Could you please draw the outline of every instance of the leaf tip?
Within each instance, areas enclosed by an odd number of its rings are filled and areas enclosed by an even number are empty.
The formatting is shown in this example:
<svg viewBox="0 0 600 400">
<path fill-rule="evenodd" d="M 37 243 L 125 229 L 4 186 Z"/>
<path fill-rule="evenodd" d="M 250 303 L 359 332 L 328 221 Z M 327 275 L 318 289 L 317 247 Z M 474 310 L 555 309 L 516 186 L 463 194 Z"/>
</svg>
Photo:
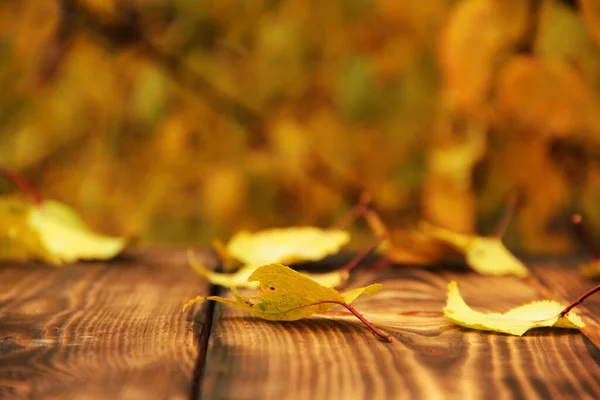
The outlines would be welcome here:
<svg viewBox="0 0 600 400">
<path fill-rule="evenodd" d="M 203 296 L 198 296 L 194 298 L 185 303 L 183 307 L 182 312 L 184 312 L 190 307 L 196 303 L 207 299 L 207 297 Z"/>
<path fill-rule="evenodd" d="M 457 295 L 461 296 L 460 295 L 460 293 L 457 282 L 453 280 L 448 283 L 447 288 L 448 289 L 447 296 L 448 301 L 453 297 Z"/>
<path fill-rule="evenodd" d="M 198 274 L 208 279 L 209 277 L 209 271 L 200 263 L 196 257 L 194 252 L 192 248 L 188 248 L 186 252 L 186 254 L 188 262 L 194 271 Z"/>
</svg>

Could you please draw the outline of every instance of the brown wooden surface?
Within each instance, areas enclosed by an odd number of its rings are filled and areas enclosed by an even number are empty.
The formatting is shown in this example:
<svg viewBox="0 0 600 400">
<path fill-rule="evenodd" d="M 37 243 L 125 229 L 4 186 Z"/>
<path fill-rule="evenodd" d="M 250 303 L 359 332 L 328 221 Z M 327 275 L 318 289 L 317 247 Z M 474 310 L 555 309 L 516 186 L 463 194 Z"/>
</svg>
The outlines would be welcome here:
<svg viewBox="0 0 600 400">
<path fill-rule="evenodd" d="M 347 288 L 378 282 L 385 284 L 383 292 L 359 298 L 354 305 L 370 320 L 394 337 L 392 345 L 380 341 L 342 307 L 302 321 L 280 323 L 263 321 L 236 310 L 216 304 L 210 332 L 206 330 L 211 303 L 198 304 L 184 314 L 180 306 L 191 297 L 209 292 L 209 286 L 188 267 L 182 251 L 157 251 L 141 252 L 110 263 L 85 263 L 57 269 L 40 265 L 0 264 L 0 398 L 87 399 L 181 399 L 200 397 L 207 399 L 326 399 L 547 398 L 600 398 L 600 352 L 593 342 L 598 343 L 600 296 L 589 298 L 579 310 L 588 324 L 584 332 L 559 329 L 537 329 L 522 338 L 460 328 L 443 319 L 447 282 L 456 279 L 467 302 L 478 310 L 499 311 L 545 296 L 567 303 L 595 284 L 581 277 L 578 271 L 557 265 L 532 266 L 534 277 L 526 281 L 508 277 L 483 277 L 466 270 L 393 268 L 384 271 L 356 273 Z M 208 339 L 206 355 L 202 343 Z"/>
<path fill-rule="evenodd" d="M 206 310 L 185 314 L 180 311 L 185 300 L 208 292 L 208 285 L 187 266 L 183 252 L 151 251 L 108 263 L 85 263 L 57 268 L 40 265 L 0 265 L 0 398 L 88 399 L 187 399 L 192 388 L 194 368 L 198 353 L 198 338 Z"/>
<path fill-rule="evenodd" d="M 280 323 L 258 320 L 242 312 L 217 304 L 200 393 L 205 399 L 312 399 L 316 398 L 347 399 L 526 398 L 600 398 L 600 351 L 580 331 L 559 329 L 536 329 L 522 337 L 469 330 L 455 326 L 443 318 L 442 309 L 446 300 L 446 285 L 451 280 L 458 280 L 461 292 L 469 304 L 482 310 L 499 311 L 539 298 L 538 288 L 517 278 L 503 277 L 481 277 L 469 272 L 396 268 L 376 275 L 363 275 L 349 286 L 360 286 L 377 281 L 384 284 L 384 291 L 374 295 L 362 297 L 355 303 L 356 308 L 375 324 L 393 336 L 393 344 L 382 343 L 341 307 L 326 314 L 295 322 Z M 600 307 L 600 298 L 590 298 L 589 307 Z M 557 276 L 556 283 L 560 285 L 561 278 Z"/>
</svg>

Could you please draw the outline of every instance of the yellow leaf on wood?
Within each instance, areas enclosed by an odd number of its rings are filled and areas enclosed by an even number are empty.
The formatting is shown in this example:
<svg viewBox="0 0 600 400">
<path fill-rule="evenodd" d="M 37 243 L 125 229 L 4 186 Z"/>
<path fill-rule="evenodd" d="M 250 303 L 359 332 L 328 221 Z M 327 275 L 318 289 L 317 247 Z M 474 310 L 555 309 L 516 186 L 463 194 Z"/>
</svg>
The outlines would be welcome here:
<svg viewBox="0 0 600 400">
<path fill-rule="evenodd" d="M 0 259 L 24 261 L 36 259 L 57 265 L 74 262 L 80 259 L 109 259 L 118 254 L 126 245 L 126 239 L 97 234 L 89 230 L 75 211 L 63 204 L 55 201 L 47 200 L 38 205 L 27 201 L 10 197 L 0 199 Z"/>
<path fill-rule="evenodd" d="M 199 301 L 208 300 L 218 301 L 244 310 L 264 319 L 278 321 L 289 321 L 301 319 L 317 313 L 323 312 L 328 310 L 337 304 L 350 303 L 362 294 L 371 294 L 377 292 L 381 289 L 381 284 L 374 284 L 342 294 L 333 289 L 322 286 L 290 268 L 279 264 L 273 264 L 260 267 L 249 277 L 248 281 L 260 281 L 260 294 L 254 298 L 246 298 L 233 289 L 235 300 L 228 299 L 216 296 L 198 297 L 185 304 L 184 309 Z"/>
<path fill-rule="evenodd" d="M 529 275 L 529 271 L 521 261 L 520 261 L 505 247 L 500 238 L 471 235 L 457 233 L 449 230 L 426 223 L 421 223 L 421 230 L 428 235 L 452 246 L 466 257 L 467 264 L 478 273 L 486 275 L 515 275 L 519 277 L 525 277 Z"/>
<path fill-rule="evenodd" d="M 307 261 L 317 261 L 338 252 L 342 246 L 349 242 L 350 236 L 348 232 L 343 230 L 325 230 L 313 227 L 294 227 L 290 228 L 279 228 L 263 230 L 253 233 L 243 231 L 236 234 L 227 244 L 226 251 L 232 257 L 247 265 L 264 265 L 274 263 L 283 263 L 288 264 Z"/>
<path fill-rule="evenodd" d="M 457 255 L 457 251 L 451 246 L 418 230 L 400 230 L 396 229 L 391 232 L 391 245 L 384 250 L 386 257 L 391 261 L 395 263 L 429 265 L 433 266 L 440 261 Z"/>
<path fill-rule="evenodd" d="M 458 325 L 473 329 L 501 332 L 513 335 L 521 336 L 530 329 L 541 327 L 555 327 L 580 329 L 586 325 L 579 316 L 572 311 L 563 317 L 559 317 L 560 312 L 565 308 L 557 302 L 545 300 L 534 302 L 514 308 L 505 313 L 487 313 L 475 311 L 467 305 L 461 295 L 456 282 L 452 281 L 448 286 L 448 295 L 447 304 L 444 309 L 445 317 Z"/>
<path fill-rule="evenodd" d="M 350 305 L 359 295 L 378 292 L 381 288 L 381 284 L 374 284 L 364 287 L 355 289 L 342 294 L 333 289 L 325 287 L 288 267 L 278 264 L 272 264 L 257 268 L 248 279 L 249 282 L 258 281 L 260 285 L 260 295 L 253 297 L 245 297 L 238 293 L 236 289 L 232 288 L 235 300 L 217 296 L 197 297 L 187 302 L 184 306 L 184 311 L 190 306 L 200 301 L 209 300 L 215 301 L 244 310 L 260 318 L 273 321 L 292 321 L 304 318 L 317 313 L 322 313 L 337 305 L 341 305 L 345 307 L 355 315 L 375 333 L 386 341 L 391 342 L 391 337 L 378 330 L 367 321 Z"/>
<path fill-rule="evenodd" d="M 260 284 L 256 281 L 249 281 L 249 278 L 259 266 L 247 265 L 243 266 L 235 272 L 231 273 L 221 273 L 212 271 L 204 266 L 196 259 L 191 251 L 188 251 L 188 260 L 193 269 L 200 275 L 204 277 L 213 284 L 229 287 L 257 288 Z M 326 287 L 335 287 L 339 286 L 347 280 L 349 276 L 349 271 L 335 271 L 324 273 L 312 273 L 302 272 L 303 275 Z"/>
</svg>

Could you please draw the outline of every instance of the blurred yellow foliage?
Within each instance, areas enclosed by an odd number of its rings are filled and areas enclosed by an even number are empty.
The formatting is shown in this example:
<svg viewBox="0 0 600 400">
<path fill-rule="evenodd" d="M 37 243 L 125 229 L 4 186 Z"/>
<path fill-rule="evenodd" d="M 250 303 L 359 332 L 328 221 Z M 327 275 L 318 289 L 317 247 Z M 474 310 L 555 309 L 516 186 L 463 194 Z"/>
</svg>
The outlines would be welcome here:
<svg viewBox="0 0 600 400">
<path fill-rule="evenodd" d="M 596 161 L 600 148 L 600 8 L 597 1 L 452 0 L 277 0 L 234 1 L 140 0 L 123 4 L 108 0 L 22 0 L 0 3 L 0 163 L 25 173 L 46 196 L 70 203 L 96 229 L 118 235 L 138 235 L 142 242 L 208 242 L 213 236 L 226 237 L 239 230 L 291 225 L 327 226 L 346 211 L 360 189 L 369 190 L 390 226 L 404 227 L 423 219 L 460 233 L 490 232 L 511 193 L 521 193 L 521 205 L 505 239 L 509 247 L 527 251 L 560 252 L 572 249 L 567 214 L 579 209 L 591 224 L 600 228 L 600 166 Z M 0 192 L 15 191 L 9 183 L 0 179 Z"/>
<path fill-rule="evenodd" d="M 487 97 L 489 89 L 493 82 L 496 64 L 500 61 L 501 52 L 506 52 L 526 31 L 530 0 L 520 0 L 497 1 L 491 0 L 465 0 L 458 3 L 448 16 L 448 21 L 440 37 L 440 64 L 444 88 L 451 103 L 472 113 L 477 112 Z"/>
</svg>

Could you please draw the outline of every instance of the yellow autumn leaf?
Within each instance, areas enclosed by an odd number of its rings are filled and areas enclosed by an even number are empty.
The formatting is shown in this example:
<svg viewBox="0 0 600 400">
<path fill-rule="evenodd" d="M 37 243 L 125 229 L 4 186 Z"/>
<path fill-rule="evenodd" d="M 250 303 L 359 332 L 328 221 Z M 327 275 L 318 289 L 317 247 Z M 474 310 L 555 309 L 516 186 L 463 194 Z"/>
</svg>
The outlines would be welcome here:
<svg viewBox="0 0 600 400">
<path fill-rule="evenodd" d="M 39 204 L 12 197 L 5 197 L 0 200 L 0 260 L 11 260 L 24 261 L 36 259 L 55 265 L 74 262 L 80 259 L 106 259 L 114 257 L 126 246 L 125 238 L 111 237 L 97 234 L 89 230 L 75 211 L 63 204 L 55 201 L 47 200 Z"/>
<path fill-rule="evenodd" d="M 408 230 L 396 229 L 391 232 L 391 243 L 384 251 L 386 258 L 395 263 L 406 264 L 416 264 L 424 266 L 430 265 L 434 265 L 444 259 L 456 256 L 457 252 L 454 248 L 445 243 L 435 239 L 418 230 Z"/>
<path fill-rule="evenodd" d="M 426 223 L 421 223 L 421 230 L 425 233 L 453 247 L 464 255 L 469 266 L 480 274 L 489 275 L 514 275 L 520 277 L 525 277 L 529 275 L 529 271 L 521 261 L 520 261 L 505 247 L 500 238 L 492 237 L 484 237 L 476 235 L 470 235 L 458 233 Z"/>
<path fill-rule="evenodd" d="M 396 229 L 389 231 L 380 216 L 374 210 L 370 209 L 365 212 L 364 216 L 369 227 L 373 234 L 377 237 L 382 238 L 383 242 L 378 248 L 388 261 L 400 264 L 410 264 L 433 265 L 443 259 L 456 254 L 456 250 L 452 247 L 418 230 L 412 229 Z"/>
<path fill-rule="evenodd" d="M 221 273 L 212 271 L 200 263 L 195 257 L 192 251 L 188 249 L 188 260 L 193 269 L 200 275 L 204 277 L 213 284 L 228 287 L 240 287 L 253 289 L 259 287 L 258 281 L 249 281 L 250 276 L 259 266 L 246 265 L 242 267 L 235 272 L 231 273 Z M 343 270 L 324 273 L 312 273 L 302 272 L 302 274 L 322 285 L 326 287 L 337 287 L 347 280 L 350 272 Z"/>
<path fill-rule="evenodd" d="M 0 260 L 15 260 L 22 261 L 31 258 L 32 251 L 36 253 L 42 258 L 51 257 L 41 244 L 39 236 L 28 222 L 29 209 L 32 205 L 16 197 L 4 197 L 0 199 Z"/>
<path fill-rule="evenodd" d="M 458 325 L 474 329 L 500 332 L 520 336 L 531 329 L 541 327 L 556 327 L 578 329 L 582 328 L 586 325 L 579 316 L 572 311 L 562 318 L 558 316 L 564 308 L 559 302 L 546 300 L 534 302 L 514 308 L 505 313 L 487 313 L 475 311 L 467 305 L 461 295 L 456 282 L 452 281 L 448 286 L 448 295 L 447 304 L 444 310 L 445 317 Z"/>
<path fill-rule="evenodd" d="M 253 233 L 242 231 L 236 234 L 229 242 L 226 247 L 227 253 L 232 257 L 247 265 L 262 265 L 274 263 L 292 264 L 297 262 L 312 261 L 317 261 L 338 252 L 340 248 L 349 242 L 350 236 L 347 231 L 331 229 L 327 230 L 307 226 L 303 227 L 277 228 L 264 230 Z"/>
<path fill-rule="evenodd" d="M 223 303 L 246 311 L 260 318 L 273 321 L 292 321 L 304 318 L 314 314 L 324 312 L 336 305 L 341 305 L 345 307 L 364 323 L 376 334 L 386 341 L 391 342 L 391 337 L 378 330 L 353 308 L 351 304 L 360 295 L 378 292 L 381 288 L 381 284 L 374 284 L 364 287 L 355 289 L 342 294 L 333 289 L 323 286 L 289 267 L 279 264 L 272 264 L 257 268 L 248 279 L 249 283 L 257 280 L 260 284 L 260 292 L 258 296 L 252 297 L 245 297 L 238 293 L 236 289 L 231 287 L 236 300 L 215 296 L 199 296 L 189 301 L 184 305 L 183 310 L 200 301 L 211 300 Z"/>
</svg>

